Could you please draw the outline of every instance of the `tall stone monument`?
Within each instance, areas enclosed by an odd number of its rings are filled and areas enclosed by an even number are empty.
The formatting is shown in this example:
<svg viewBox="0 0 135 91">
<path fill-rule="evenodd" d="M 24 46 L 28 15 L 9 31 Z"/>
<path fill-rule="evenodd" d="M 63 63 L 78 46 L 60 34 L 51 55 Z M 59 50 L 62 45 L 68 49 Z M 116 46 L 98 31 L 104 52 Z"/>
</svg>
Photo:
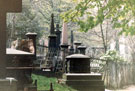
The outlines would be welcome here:
<svg viewBox="0 0 135 91">
<path fill-rule="evenodd" d="M 52 62 L 53 58 L 56 54 L 56 39 L 57 37 L 55 33 L 54 19 L 54 15 L 52 13 L 51 16 L 51 20 L 50 31 L 50 35 L 48 37 L 48 50 L 47 57 L 45 63 L 45 67 L 50 68 L 52 68 L 53 63 Z"/>
<path fill-rule="evenodd" d="M 67 27 L 67 23 L 65 22 L 63 22 L 62 30 L 62 34 L 61 45 L 68 45 L 68 36 Z"/>
<path fill-rule="evenodd" d="M 9 84 L 11 79 L 5 79 L 6 77 L 6 14 L 9 12 L 21 12 L 22 10 L 22 0 L 0 0 L 0 91 L 9 91 L 10 88 L 10 91 L 14 91 L 18 90 L 16 88 L 16 83 L 13 79 L 13 83 L 11 84 Z M 13 88 L 10 87 L 12 86 Z"/>
<path fill-rule="evenodd" d="M 52 13 L 51 17 L 51 21 L 50 30 L 50 35 L 48 37 L 49 41 L 48 48 L 49 46 L 49 50 L 50 52 L 52 48 L 55 49 L 56 47 L 56 37 L 54 23 L 54 15 Z"/>
<path fill-rule="evenodd" d="M 65 22 L 63 22 L 62 31 L 61 45 L 61 52 L 62 50 L 61 54 L 63 63 L 63 73 L 65 70 L 65 58 L 68 54 L 68 45 L 69 47 L 68 42 L 68 36 L 67 27 L 67 23 Z"/>
<path fill-rule="evenodd" d="M 59 29 L 59 24 L 56 24 L 56 34 L 57 36 L 56 41 L 57 39 L 56 44 L 56 48 L 59 49 L 60 47 L 61 40 L 60 42 L 61 36 L 61 31 Z"/>
<path fill-rule="evenodd" d="M 74 38 L 73 31 L 71 31 L 71 35 L 70 46 L 70 50 L 69 48 L 70 52 L 70 55 L 74 53 L 74 44 L 73 46 L 74 42 Z"/>
</svg>

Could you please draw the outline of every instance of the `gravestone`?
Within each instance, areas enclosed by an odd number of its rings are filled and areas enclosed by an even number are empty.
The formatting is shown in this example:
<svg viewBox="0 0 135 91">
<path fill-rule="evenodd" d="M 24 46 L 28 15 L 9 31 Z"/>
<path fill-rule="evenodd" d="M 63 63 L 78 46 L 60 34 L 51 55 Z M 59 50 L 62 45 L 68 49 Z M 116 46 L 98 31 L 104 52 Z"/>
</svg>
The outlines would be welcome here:
<svg viewBox="0 0 135 91">
<path fill-rule="evenodd" d="M 77 89 L 77 91 L 105 91 L 104 81 L 102 81 L 102 75 L 98 73 L 93 73 L 95 74 L 90 73 L 90 57 L 87 56 L 82 54 L 73 54 L 66 57 L 67 60 L 66 63 L 66 72 L 68 73 L 64 74 L 63 78 L 64 76 L 66 80 L 65 83 L 75 89 Z"/>
<path fill-rule="evenodd" d="M 60 42 L 61 38 L 61 31 L 59 29 L 59 24 L 57 24 L 56 27 L 56 34 L 57 36 L 56 41 L 57 39 L 56 44 L 56 48 L 59 49 L 60 47 L 61 40 Z"/>
<path fill-rule="evenodd" d="M 69 50 L 70 52 L 69 53 L 70 55 L 74 53 L 74 44 L 73 46 L 74 42 L 74 38 L 73 31 L 71 31 L 71 35 L 70 46 Z"/>
<path fill-rule="evenodd" d="M 54 23 L 54 15 L 52 13 L 51 17 L 51 21 L 50 30 L 50 35 L 48 36 L 49 42 L 49 46 L 48 44 L 49 50 L 50 52 L 52 49 L 56 49 L 56 37 L 57 37 L 54 30 L 55 30 Z"/>
<path fill-rule="evenodd" d="M 75 48 L 75 53 L 79 53 L 79 50 L 77 49 L 78 47 L 79 46 L 83 43 L 76 41 L 74 42 Z"/>
<path fill-rule="evenodd" d="M 69 65 L 65 66 L 67 67 L 66 71 L 67 69 L 69 73 L 90 73 L 90 57 L 86 56 L 87 55 L 77 54 L 74 54 L 70 55 L 66 57 L 67 61 L 65 62 Z"/>
<path fill-rule="evenodd" d="M 67 23 L 65 22 L 63 22 L 62 31 L 61 45 L 61 52 L 62 60 L 63 68 L 63 72 L 65 72 L 65 58 L 68 54 L 68 45 L 69 47 L 68 42 L 68 36 L 67 27 Z"/>
<path fill-rule="evenodd" d="M 85 56 L 85 51 L 87 47 L 85 46 L 78 46 L 78 48 L 76 49 L 78 49 L 80 54 L 84 54 Z"/>
<path fill-rule="evenodd" d="M 47 59 L 45 63 L 45 67 L 50 68 L 52 68 L 53 63 L 52 62 L 53 59 L 56 54 L 56 39 L 57 37 L 55 33 L 54 20 L 54 16 L 55 15 L 51 14 L 51 20 L 50 31 L 50 35 L 48 37 L 48 42 L 49 40 L 48 46 L 48 50 Z"/>
<path fill-rule="evenodd" d="M 0 63 L 0 89 L 1 87 L 0 91 L 8 91 L 8 89 L 13 85 L 11 85 L 7 83 L 6 82 L 8 81 L 4 78 L 6 78 L 6 16 L 7 12 L 21 12 L 22 8 L 22 0 L 0 0 L 0 60 L 1 58 Z M 15 91 L 15 89 L 10 89 L 10 91 Z M 10 84 L 10 80 L 8 80 L 9 82 Z M 4 82 L 5 84 L 3 84 Z"/>
<path fill-rule="evenodd" d="M 5 78 L 6 76 L 6 67 L 5 69 L 6 65 L 6 13 L 9 12 L 21 12 L 22 8 L 22 0 L 0 0 L 0 59 L 1 57 L 0 64 L 0 78 Z"/>
</svg>

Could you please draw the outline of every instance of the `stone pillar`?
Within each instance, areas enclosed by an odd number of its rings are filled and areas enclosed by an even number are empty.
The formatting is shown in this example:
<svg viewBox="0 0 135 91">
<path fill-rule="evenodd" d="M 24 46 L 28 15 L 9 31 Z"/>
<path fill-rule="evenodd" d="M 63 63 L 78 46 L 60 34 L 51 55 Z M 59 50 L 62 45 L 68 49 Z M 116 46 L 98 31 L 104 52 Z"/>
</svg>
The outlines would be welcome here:
<svg viewBox="0 0 135 91">
<path fill-rule="evenodd" d="M 78 53 L 78 49 L 77 49 L 79 45 L 80 47 L 81 43 L 77 41 L 74 42 L 75 48 L 75 53 Z"/>
<path fill-rule="evenodd" d="M 61 53 L 63 64 L 63 70 L 65 73 L 65 62 L 66 60 L 65 59 L 68 54 L 68 46 L 70 45 L 61 45 Z"/>
<path fill-rule="evenodd" d="M 21 12 L 22 8 L 22 0 L 0 0 L 0 60 L 1 58 L 0 63 L 0 78 L 2 78 L 2 79 L 6 77 L 6 13 L 9 12 Z"/>
<path fill-rule="evenodd" d="M 0 78 L 5 78 L 6 76 L 6 13 L 3 15 L 1 12 L 0 15 Z"/>
<path fill-rule="evenodd" d="M 56 37 L 57 35 L 56 42 L 56 47 L 57 49 L 61 47 L 60 46 L 61 41 L 60 43 L 61 35 L 61 31 L 59 29 L 59 24 L 57 24 L 56 27 Z"/>
<path fill-rule="evenodd" d="M 15 80 L 9 79 L 5 79 L 6 77 L 6 63 L 7 59 L 5 58 L 7 58 L 6 53 L 6 13 L 9 12 L 21 12 L 22 10 L 22 0 L 0 0 L 0 91 L 17 91 L 17 83 L 16 85 L 17 81 Z"/>
<path fill-rule="evenodd" d="M 69 51 L 69 55 L 74 54 L 74 48 L 71 46 L 70 45 Z"/>
<path fill-rule="evenodd" d="M 48 48 L 50 54 L 48 55 L 52 55 L 54 54 L 51 54 L 56 52 L 56 39 L 57 37 L 55 33 L 54 22 L 54 15 L 52 13 L 51 17 L 51 21 L 50 30 L 50 35 L 48 37 L 49 41 L 48 46 L 49 50 Z"/>
<path fill-rule="evenodd" d="M 78 50 L 80 54 L 84 54 L 85 55 L 86 46 L 78 46 Z"/>
<path fill-rule="evenodd" d="M 74 41 L 73 31 L 71 31 L 71 37 L 70 44 L 69 53 L 70 55 L 74 53 L 74 49 L 73 45 Z"/>
<path fill-rule="evenodd" d="M 67 23 L 65 22 L 64 21 L 62 29 L 62 33 L 61 46 L 62 53 L 60 54 L 62 54 L 63 68 L 63 72 L 65 72 L 65 59 L 68 53 L 68 45 L 69 47 L 68 42 L 68 38 L 67 27 Z"/>
<path fill-rule="evenodd" d="M 64 45 L 68 45 L 68 35 L 67 28 L 67 24 L 68 23 L 64 22 L 62 28 L 62 35 L 61 44 Z"/>
<path fill-rule="evenodd" d="M 27 39 L 32 39 L 33 41 L 34 50 L 34 54 L 36 57 L 36 39 L 37 33 L 29 33 L 31 32 L 27 33 L 26 36 L 29 38 Z"/>
</svg>

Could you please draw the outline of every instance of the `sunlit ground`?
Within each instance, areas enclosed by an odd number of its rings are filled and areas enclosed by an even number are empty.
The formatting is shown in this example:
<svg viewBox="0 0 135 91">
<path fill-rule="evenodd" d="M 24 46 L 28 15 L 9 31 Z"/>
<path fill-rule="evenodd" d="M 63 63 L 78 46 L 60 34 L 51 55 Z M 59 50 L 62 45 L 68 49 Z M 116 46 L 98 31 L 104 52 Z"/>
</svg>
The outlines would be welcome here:
<svg viewBox="0 0 135 91">
<path fill-rule="evenodd" d="M 125 88 L 117 90 L 110 90 L 106 89 L 105 91 L 135 91 L 135 86 L 133 85 L 129 86 L 126 86 Z"/>
</svg>

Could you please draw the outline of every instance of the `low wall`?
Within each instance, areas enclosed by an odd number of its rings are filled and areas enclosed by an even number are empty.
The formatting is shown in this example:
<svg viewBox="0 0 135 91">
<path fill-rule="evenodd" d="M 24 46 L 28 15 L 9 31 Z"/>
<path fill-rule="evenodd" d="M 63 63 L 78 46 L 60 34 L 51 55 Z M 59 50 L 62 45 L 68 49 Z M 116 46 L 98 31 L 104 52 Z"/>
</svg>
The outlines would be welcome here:
<svg viewBox="0 0 135 91">
<path fill-rule="evenodd" d="M 135 83 L 135 63 L 118 62 L 111 62 L 111 61 L 106 64 L 108 65 L 105 65 L 103 75 L 103 79 L 105 83 L 106 87 L 111 88 L 120 88 L 127 85 L 131 85 Z"/>
</svg>

